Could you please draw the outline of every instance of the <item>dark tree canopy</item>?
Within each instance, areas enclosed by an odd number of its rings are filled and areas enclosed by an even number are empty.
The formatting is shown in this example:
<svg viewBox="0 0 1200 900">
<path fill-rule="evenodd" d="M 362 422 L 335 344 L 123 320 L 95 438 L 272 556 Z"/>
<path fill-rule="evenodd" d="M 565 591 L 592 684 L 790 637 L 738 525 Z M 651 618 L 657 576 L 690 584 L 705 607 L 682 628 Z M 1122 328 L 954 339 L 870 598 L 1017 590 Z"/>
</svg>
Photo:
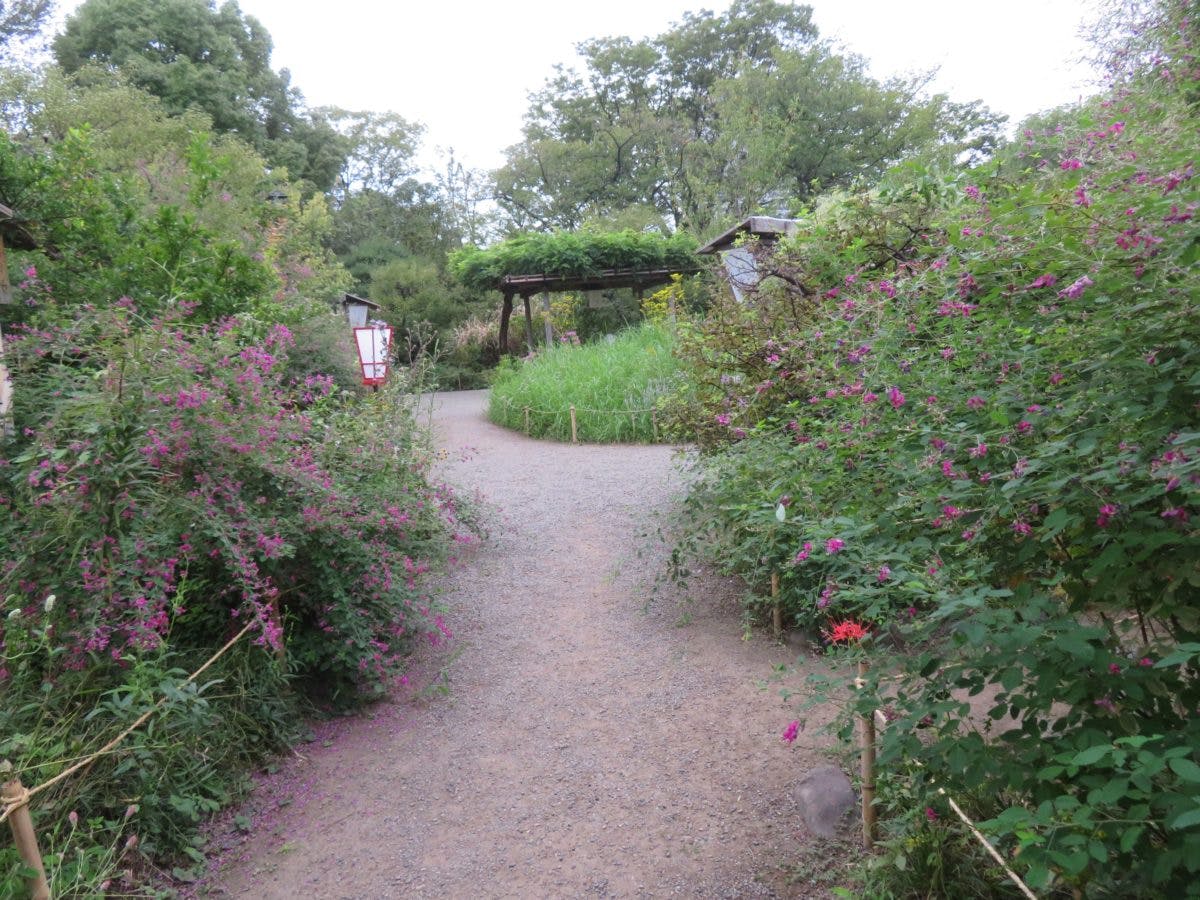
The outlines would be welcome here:
<svg viewBox="0 0 1200 900">
<path fill-rule="evenodd" d="M 218 8 L 212 0 L 87 0 L 66 22 L 64 30 L 52 45 L 58 64 L 70 74 L 89 66 L 118 71 L 133 84 L 160 98 L 171 112 L 180 113 L 193 106 L 209 114 L 217 132 L 237 134 L 265 155 L 275 165 L 286 165 L 294 176 L 306 178 L 322 190 L 332 185 L 345 151 L 336 133 L 298 112 L 302 97 L 291 86 L 288 71 L 275 72 L 269 63 L 273 44 L 265 27 L 253 17 L 243 15 L 236 2 L 229 0 Z"/>
</svg>

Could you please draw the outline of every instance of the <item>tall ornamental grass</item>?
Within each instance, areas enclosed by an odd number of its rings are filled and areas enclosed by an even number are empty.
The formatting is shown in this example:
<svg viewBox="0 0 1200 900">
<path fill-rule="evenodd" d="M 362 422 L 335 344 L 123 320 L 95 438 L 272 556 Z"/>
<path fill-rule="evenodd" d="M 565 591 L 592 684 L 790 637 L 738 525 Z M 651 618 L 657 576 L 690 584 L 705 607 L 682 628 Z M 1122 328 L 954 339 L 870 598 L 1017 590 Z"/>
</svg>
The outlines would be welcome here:
<svg viewBox="0 0 1200 900">
<path fill-rule="evenodd" d="M 585 442 L 610 443 L 648 443 L 658 440 L 653 411 L 657 402 L 676 378 L 678 368 L 672 353 L 674 339 L 668 325 L 646 324 L 619 334 L 615 338 L 581 346 L 565 343 L 524 362 L 508 363 L 500 368 L 490 394 L 489 418 L 497 424 L 516 430 L 526 430 L 526 415 L 531 436 L 563 441 L 571 440 L 570 407 L 575 406 L 578 440 Z"/>
</svg>

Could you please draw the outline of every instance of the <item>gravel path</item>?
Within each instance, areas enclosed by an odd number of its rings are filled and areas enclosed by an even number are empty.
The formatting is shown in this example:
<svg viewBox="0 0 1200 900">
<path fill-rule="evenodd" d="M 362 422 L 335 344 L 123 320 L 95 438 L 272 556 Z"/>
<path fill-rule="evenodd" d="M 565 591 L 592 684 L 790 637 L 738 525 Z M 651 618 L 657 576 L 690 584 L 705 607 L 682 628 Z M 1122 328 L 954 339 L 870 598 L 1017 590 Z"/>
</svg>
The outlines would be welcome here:
<svg viewBox="0 0 1200 900">
<path fill-rule="evenodd" d="M 824 896 L 824 891 L 788 885 L 781 867 L 817 849 L 803 832 L 791 787 L 801 772 L 824 761 L 815 749 L 784 745 L 778 737 L 791 714 L 774 689 L 754 684 L 796 654 L 758 635 L 742 641 L 734 585 L 712 578 L 692 583 L 686 598 L 667 585 L 653 593 L 666 548 L 647 537 L 680 489 L 670 449 L 664 447 L 565 445 L 536 441 L 492 426 L 483 419 L 484 391 L 437 395 L 433 402 L 442 477 L 481 498 L 491 517 L 491 537 L 457 566 L 447 580 L 448 622 L 457 636 L 454 651 L 425 663 L 446 679 L 447 693 L 383 703 L 370 714 L 321 727 L 316 740 L 261 785 L 240 823 L 253 819 L 250 838 L 231 842 L 211 893 L 260 898 L 559 897 L 739 897 Z M 814 743 L 819 722 L 808 721 L 805 736 Z"/>
</svg>

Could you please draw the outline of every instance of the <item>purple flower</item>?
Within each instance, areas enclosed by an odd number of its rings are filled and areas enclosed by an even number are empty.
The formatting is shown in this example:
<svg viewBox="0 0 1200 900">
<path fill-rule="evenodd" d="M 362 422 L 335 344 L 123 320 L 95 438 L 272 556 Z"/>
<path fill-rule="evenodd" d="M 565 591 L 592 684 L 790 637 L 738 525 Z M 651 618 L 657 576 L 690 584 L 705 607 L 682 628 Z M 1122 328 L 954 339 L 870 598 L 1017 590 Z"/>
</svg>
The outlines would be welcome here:
<svg viewBox="0 0 1200 900">
<path fill-rule="evenodd" d="M 1066 171 L 1078 169 L 1082 167 L 1082 162 L 1076 158 L 1068 158 L 1060 161 L 1060 169 Z"/>
<path fill-rule="evenodd" d="M 1058 296 L 1070 299 L 1078 299 L 1082 294 L 1086 288 L 1094 284 L 1094 283 L 1088 276 L 1084 275 L 1067 287 L 1059 292 Z"/>
<path fill-rule="evenodd" d="M 797 738 L 800 728 L 800 722 L 797 720 L 793 720 L 787 726 L 782 736 L 782 740 L 787 743 L 793 743 Z"/>
<path fill-rule="evenodd" d="M 887 394 L 889 401 L 894 408 L 899 409 L 905 402 L 905 395 L 900 391 L 898 387 L 893 386 L 888 390 Z"/>
<path fill-rule="evenodd" d="M 877 576 L 877 582 L 881 583 L 885 582 L 890 578 L 892 573 L 890 567 L 885 564 L 880 567 Z"/>
<path fill-rule="evenodd" d="M 832 555 L 838 553 L 844 548 L 845 544 L 844 540 L 837 538 L 831 538 L 826 541 L 825 547 L 826 552 Z"/>
</svg>

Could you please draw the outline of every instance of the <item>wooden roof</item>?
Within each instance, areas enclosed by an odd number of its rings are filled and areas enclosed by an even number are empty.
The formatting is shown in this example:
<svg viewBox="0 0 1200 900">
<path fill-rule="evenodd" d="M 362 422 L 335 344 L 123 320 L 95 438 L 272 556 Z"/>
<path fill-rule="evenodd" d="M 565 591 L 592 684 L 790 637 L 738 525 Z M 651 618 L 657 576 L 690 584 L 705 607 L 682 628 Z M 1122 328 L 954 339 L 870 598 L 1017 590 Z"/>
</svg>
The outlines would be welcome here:
<svg viewBox="0 0 1200 900">
<path fill-rule="evenodd" d="M 646 269 L 611 269 L 584 275 L 528 274 L 504 276 L 501 280 L 501 290 L 508 295 L 528 296 L 543 292 L 553 292 L 626 288 L 647 288 L 669 283 L 674 274 L 690 274 L 700 270 L 699 266 Z"/>
<path fill-rule="evenodd" d="M 797 220 L 762 216 L 754 216 L 746 219 L 711 240 L 695 252 L 699 254 L 712 254 L 732 247 L 741 235 L 746 234 L 768 241 L 795 234 L 798 226 Z"/>
</svg>

